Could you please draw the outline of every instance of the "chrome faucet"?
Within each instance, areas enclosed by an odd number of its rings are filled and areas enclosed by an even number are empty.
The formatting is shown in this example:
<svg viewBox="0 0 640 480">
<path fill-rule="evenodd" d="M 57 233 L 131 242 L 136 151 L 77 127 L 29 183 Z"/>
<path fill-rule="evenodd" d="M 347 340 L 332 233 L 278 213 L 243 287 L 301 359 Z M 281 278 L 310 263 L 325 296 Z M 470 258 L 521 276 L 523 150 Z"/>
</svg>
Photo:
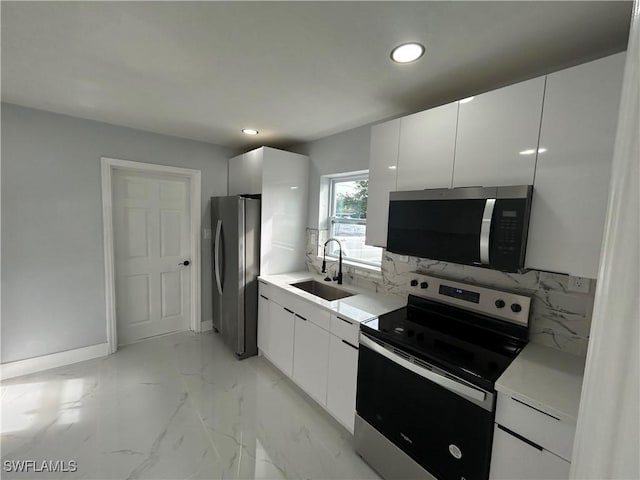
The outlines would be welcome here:
<svg viewBox="0 0 640 480">
<path fill-rule="evenodd" d="M 323 254 L 323 260 L 321 273 L 326 273 L 326 247 L 329 242 L 334 241 L 338 243 L 339 249 L 339 268 L 337 278 L 337 282 L 340 286 L 342 283 L 342 247 L 341 243 L 338 239 L 334 238 L 330 238 L 324 243 Z M 330 280 L 330 277 L 328 277 L 324 280 Z"/>
</svg>

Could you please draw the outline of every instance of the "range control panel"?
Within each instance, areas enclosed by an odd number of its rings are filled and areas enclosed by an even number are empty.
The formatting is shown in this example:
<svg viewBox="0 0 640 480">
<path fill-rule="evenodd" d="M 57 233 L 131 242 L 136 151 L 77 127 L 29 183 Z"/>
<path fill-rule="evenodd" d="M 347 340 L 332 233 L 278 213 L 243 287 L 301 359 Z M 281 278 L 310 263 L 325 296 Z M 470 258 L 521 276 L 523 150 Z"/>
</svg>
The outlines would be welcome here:
<svg viewBox="0 0 640 480">
<path fill-rule="evenodd" d="M 432 276 L 412 271 L 409 278 L 409 293 L 464 308 L 508 321 L 512 323 L 527 326 L 529 321 L 530 297 L 510 292 L 507 292 Z"/>
</svg>

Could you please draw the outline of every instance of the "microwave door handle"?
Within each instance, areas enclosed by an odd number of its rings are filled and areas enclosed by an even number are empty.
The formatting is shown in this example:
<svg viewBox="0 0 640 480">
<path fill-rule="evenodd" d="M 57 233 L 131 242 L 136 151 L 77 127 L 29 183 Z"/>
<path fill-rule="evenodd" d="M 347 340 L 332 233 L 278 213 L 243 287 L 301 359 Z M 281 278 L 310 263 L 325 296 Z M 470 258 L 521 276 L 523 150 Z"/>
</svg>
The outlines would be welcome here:
<svg viewBox="0 0 640 480">
<path fill-rule="evenodd" d="M 481 264 L 488 265 L 490 261 L 489 253 L 490 249 L 490 239 L 493 213 L 496 200 L 495 198 L 486 199 L 482 220 L 480 236 L 480 260 Z"/>
<path fill-rule="evenodd" d="M 419 366 L 397 355 L 361 334 L 359 340 L 360 344 L 381 355 L 400 366 L 409 370 L 416 374 L 421 376 L 444 388 L 470 400 L 482 403 L 486 398 L 486 392 L 477 389 L 461 383 L 450 378 L 439 374 L 435 372 Z"/>
</svg>

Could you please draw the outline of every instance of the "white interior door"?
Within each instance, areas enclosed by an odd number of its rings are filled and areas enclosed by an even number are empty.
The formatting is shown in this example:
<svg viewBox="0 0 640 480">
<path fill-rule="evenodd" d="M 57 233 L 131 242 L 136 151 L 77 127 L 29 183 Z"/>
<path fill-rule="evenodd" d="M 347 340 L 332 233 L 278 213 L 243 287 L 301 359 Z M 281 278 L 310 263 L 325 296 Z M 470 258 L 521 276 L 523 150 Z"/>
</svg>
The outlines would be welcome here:
<svg viewBox="0 0 640 480">
<path fill-rule="evenodd" d="M 168 174 L 157 174 L 115 169 L 112 176 L 115 268 L 116 314 L 118 344 L 126 344 L 148 337 L 188 329 L 190 317 L 190 265 L 182 264 L 191 259 L 190 244 L 190 188 L 188 179 Z"/>
</svg>

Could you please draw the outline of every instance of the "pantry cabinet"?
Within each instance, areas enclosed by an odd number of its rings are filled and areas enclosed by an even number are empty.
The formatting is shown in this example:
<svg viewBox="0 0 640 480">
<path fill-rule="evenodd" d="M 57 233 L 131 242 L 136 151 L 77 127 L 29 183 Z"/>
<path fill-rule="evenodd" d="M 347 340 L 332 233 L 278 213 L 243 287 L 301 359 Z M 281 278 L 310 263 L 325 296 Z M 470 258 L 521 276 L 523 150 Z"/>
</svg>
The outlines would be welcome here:
<svg viewBox="0 0 640 480">
<path fill-rule="evenodd" d="M 308 180 L 309 160 L 306 156 L 268 147 L 261 147 L 228 160 L 228 195 L 261 195 L 261 239 L 260 270 L 261 274 L 276 274 L 306 269 L 305 261 L 308 190 Z"/>
<path fill-rule="evenodd" d="M 458 108 L 458 101 L 401 118 L 397 174 L 397 190 L 418 190 L 430 188 L 447 188 L 451 187 L 454 162 Z"/>
<path fill-rule="evenodd" d="M 459 108 L 454 170 L 453 175 L 453 187 L 527 185 L 533 184 L 543 101 L 545 77 L 539 77 L 534 79 L 512 85 L 476 96 L 470 101 L 460 104 Z"/>
<path fill-rule="evenodd" d="M 367 223 L 365 244 L 382 247 L 386 247 L 389 196 L 389 192 L 396 190 L 396 171 L 398 164 L 398 152 L 400 129 L 400 119 L 373 126 L 371 132 L 368 194 L 367 211 Z"/>
<path fill-rule="evenodd" d="M 540 136 L 541 152 L 538 156 L 525 266 L 530 268 L 565 273 L 581 277 L 596 278 L 597 274 L 608 198 L 610 173 L 613 155 L 625 59 L 625 54 L 621 53 L 548 75 Z"/>
</svg>

